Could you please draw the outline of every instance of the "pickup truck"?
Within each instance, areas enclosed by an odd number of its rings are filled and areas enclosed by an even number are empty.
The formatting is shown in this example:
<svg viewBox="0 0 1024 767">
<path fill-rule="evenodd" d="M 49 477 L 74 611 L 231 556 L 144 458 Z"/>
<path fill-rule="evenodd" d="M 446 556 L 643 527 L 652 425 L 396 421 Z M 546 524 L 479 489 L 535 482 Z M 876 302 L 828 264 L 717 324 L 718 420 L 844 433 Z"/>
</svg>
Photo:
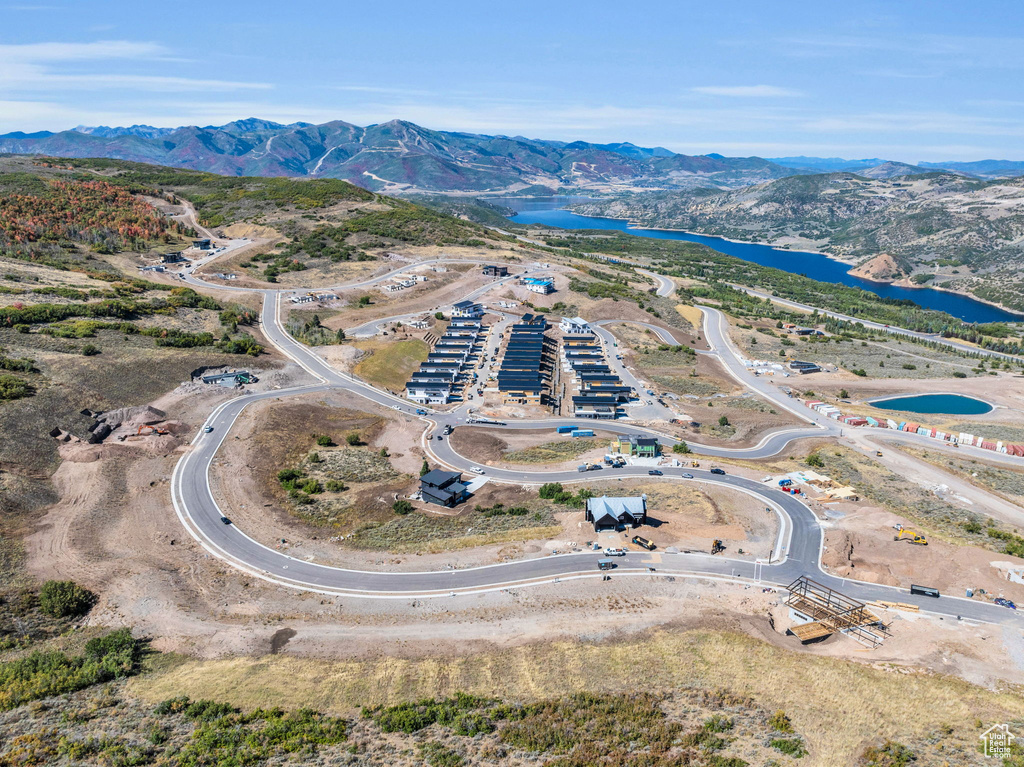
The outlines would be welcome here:
<svg viewBox="0 0 1024 767">
<path fill-rule="evenodd" d="M 604 549 L 604 554 L 607 556 L 625 556 L 626 552 L 624 548 L 613 548 L 609 547 Z"/>
</svg>

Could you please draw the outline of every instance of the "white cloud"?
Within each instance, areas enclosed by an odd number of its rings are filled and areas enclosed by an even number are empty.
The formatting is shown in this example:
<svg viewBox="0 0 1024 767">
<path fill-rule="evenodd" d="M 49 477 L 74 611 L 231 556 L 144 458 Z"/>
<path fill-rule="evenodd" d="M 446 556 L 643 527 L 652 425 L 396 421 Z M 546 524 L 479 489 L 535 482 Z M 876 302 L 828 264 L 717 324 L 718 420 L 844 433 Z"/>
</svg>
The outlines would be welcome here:
<svg viewBox="0 0 1024 767">
<path fill-rule="evenodd" d="M 0 65 L 5 64 L 31 63 L 38 64 L 75 61 L 121 59 L 128 58 L 134 59 L 160 55 L 168 52 L 162 45 L 152 42 L 100 41 L 86 43 L 61 43 L 51 42 L 14 45 L 0 45 Z"/>
<path fill-rule="evenodd" d="M 116 40 L 85 43 L 39 43 L 20 45 L 0 45 L 0 93 L 30 92 L 34 95 L 47 92 L 72 90 L 131 89 L 147 92 L 227 91 L 241 89 L 269 89 L 271 84 L 164 75 L 124 74 L 123 70 L 130 66 L 132 70 L 151 62 L 159 62 L 165 66 L 172 61 L 166 48 L 158 43 Z M 83 74 L 78 71 L 65 71 L 62 66 L 79 67 L 88 62 L 115 62 L 119 72 Z"/>
<path fill-rule="evenodd" d="M 707 95 L 742 98 L 791 97 L 802 95 L 799 91 L 770 85 L 755 85 L 751 86 L 704 86 L 691 88 L 692 92 Z"/>
</svg>

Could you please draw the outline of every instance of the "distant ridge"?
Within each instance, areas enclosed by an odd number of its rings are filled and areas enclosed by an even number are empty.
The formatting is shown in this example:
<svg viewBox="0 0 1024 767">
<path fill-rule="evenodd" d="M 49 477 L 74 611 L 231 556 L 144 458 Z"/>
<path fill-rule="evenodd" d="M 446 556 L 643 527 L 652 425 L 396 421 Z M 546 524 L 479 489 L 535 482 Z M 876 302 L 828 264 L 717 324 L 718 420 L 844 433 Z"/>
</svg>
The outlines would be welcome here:
<svg viewBox="0 0 1024 767">
<path fill-rule="evenodd" d="M 63 157 L 106 157 L 201 170 L 226 175 L 324 177 L 344 179 L 369 189 L 395 194 L 424 191 L 511 193 L 523 190 L 595 189 L 606 192 L 625 187 L 680 189 L 700 187 L 731 188 L 809 172 L 786 168 L 758 157 L 732 158 L 719 155 L 683 155 L 661 147 L 645 148 L 628 142 L 595 144 L 433 130 L 399 119 L 363 128 L 340 120 L 317 125 L 301 122 L 287 125 L 250 117 L 220 126 L 163 128 L 146 125 L 78 127 L 68 132 L 0 135 L 0 152 Z"/>
</svg>

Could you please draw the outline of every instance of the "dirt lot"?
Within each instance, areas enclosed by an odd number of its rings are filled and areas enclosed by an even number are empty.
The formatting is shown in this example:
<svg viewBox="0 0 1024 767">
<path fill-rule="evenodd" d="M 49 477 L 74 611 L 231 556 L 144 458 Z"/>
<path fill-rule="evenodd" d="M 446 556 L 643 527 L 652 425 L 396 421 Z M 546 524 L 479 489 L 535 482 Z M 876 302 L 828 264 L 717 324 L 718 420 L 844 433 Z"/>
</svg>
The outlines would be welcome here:
<svg viewBox="0 0 1024 767">
<path fill-rule="evenodd" d="M 531 449 L 546 448 L 555 454 L 562 445 L 576 445 L 582 441 L 567 434 L 557 434 L 553 428 L 522 430 L 497 430 L 480 427 L 462 427 L 454 430 L 449 439 L 453 448 L 461 455 L 472 456 L 473 460 L 491 466 L 509 467 L 533 464 L 532 459 L 516 463 L 508 459 L 507 454 L 520 454 L 529 459 Z M 597 429 L 594 438 L 585 440 L 584 445 L 600 444 L 575 456 L 568 456 L 560 461 L 556 459 L 544 461 L 544 469 L 554 471 L 572 469 L 585 462 L 601 462 L 602 457 L 609 453 L 609 445 L 615 434 Z"/>
<path fill-rule="evenodd" d="M 609 327 L 618 339 L 626 365 L 642 380 L 650 381 L 656 391 L 678 396 L 680 406 L 699 427 L 675 428 L 662 422 L 646 424 L 661 430 L 668 430 L 675 435 L 711 445 L 748 446 L 756 443 L 765 432 L 803 423 L 787 412 L 776 410 L 772 404 L 742 389 L 713 355 L 691 356 L 679 351 L 659 349 L 661 342 L 650 332 L 629 324 L 617 324 Z M 724 416 L 729 423 L 723 426 L 718 422 Z"/>
<path fill-rule="evenodd" d="M 877 506 L 861 505 L 841 518 L 832 521 L 826 531 L 826 551 L 823 558 L 824 564 L 837 575 L 906 588 L 915 583 L 931 586 L 951 595 L 963 596 L 966 589 L 983 589 L 992 597 L 1003 596 L 1015 601 L 1024 601 L 1024 585 L 1007 581 L 1005 571 L 992 564 L 998 562 L 1024 568 L 1024 560 L 971 547 L 957 546 L 930 537 L 928 546 L 915 545 L 906 541 L 894 541 L 894 524 L 901 523 L 911 530 L 911 525 L 907 520 Z"/>
</svg>

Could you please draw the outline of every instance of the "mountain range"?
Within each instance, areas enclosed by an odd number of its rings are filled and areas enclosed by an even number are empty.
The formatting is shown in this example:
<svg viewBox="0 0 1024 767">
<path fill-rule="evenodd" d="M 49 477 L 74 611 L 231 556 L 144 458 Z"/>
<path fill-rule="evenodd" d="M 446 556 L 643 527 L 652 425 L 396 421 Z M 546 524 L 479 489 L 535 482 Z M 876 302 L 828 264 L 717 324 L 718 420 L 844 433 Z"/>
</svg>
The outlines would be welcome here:
<svg viewBox="0 0 1024 767">
<path fill-rule="evenodd" d="M 130 160 L 207 171 L 227 175 L 341 178 L 373 190 L 393 193 L 422 191 L 479 192 L 553 191 L 564 188 L 599 190 L 645 188 L 735 187 L 804 172 L 785 168 L 760 158 L 729 158 L 718 155 L 687 156 L 660 147 L 646 148 L 629 143 L 593 144 L 431 130 L 400 119 L 363 128 L 340 120 L 319 125 L 300 123 L 286 125 L 253 118 L 216 126 L 164 129 L 142 124 L 121 128 L 81 126 L 71 131 L 0 135 L 0 152 L 70 157 L 99 157 Z"/>
<path fill-rule="evenodd" d="M 385 192 L 546 193 L 562 190 L 613 192 L 707 188 L 732 189 L 786 177 L 844 170 L 872 179 L 928 173 L 940 168 L 964 175 L 992 178 L 1024 174 L 1024 163 L 992 160 L 969 163 L 922 163 L 915 165 L 876 159 L 851 160 L 800 156 L 773 159 L 679 154 L 662 147 L 641 147 L 628 142 L 599 144 L 432 130 L 401 119 L 363 127 L 338 120 L 318 125 L 302 122 L 287 125 L 254 117 L 219 126 L 160 128 L 148 125 L 80 127 L 60 132 L 12 133 L 0 136 L 0 153 L 123 159 L 232 175 L 342 178 L 372 190 Z"/>
</svg>

